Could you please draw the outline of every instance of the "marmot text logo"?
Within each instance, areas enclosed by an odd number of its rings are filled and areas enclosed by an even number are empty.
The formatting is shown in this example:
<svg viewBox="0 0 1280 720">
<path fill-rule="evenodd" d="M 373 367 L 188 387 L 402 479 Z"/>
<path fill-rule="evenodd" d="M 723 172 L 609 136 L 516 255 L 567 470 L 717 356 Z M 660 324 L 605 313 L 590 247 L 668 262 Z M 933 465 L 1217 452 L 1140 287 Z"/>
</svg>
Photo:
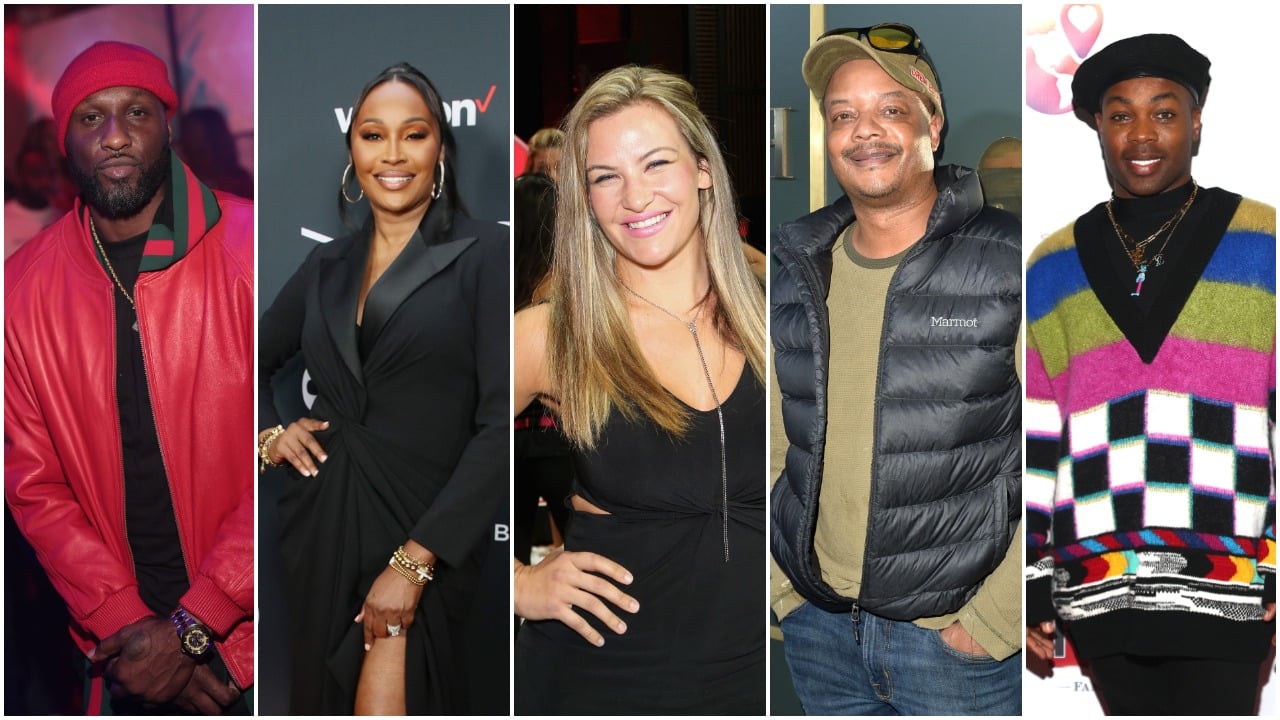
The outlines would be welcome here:
<svg viewBox="0 0 1280 720">
<path fill-rule="evenodd" d="M 485 98 L 445 100 L 443 106 L 451 127 L 476 126 L 477 114 L 485 114 L 490 107 L 496 91 L 496 85 L 491 85 Z M 351 124 L 353 108 L 334 108 L 340 130 L 344 135 Z"/>
<path fill-rule="evenodd" d="M 937 317 L 935 316 L 931 318 L 931 327 L 978 327 L 978 318 L 957 318 Z"/>
</svg>

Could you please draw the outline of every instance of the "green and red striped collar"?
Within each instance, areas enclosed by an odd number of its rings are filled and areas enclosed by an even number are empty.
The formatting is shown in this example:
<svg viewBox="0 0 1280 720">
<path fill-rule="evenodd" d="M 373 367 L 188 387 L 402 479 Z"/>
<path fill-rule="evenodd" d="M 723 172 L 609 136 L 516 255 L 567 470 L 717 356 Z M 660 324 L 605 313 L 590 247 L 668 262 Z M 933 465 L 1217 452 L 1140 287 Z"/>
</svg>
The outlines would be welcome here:
<svg viewBox="0 0 1280 720">
<path fill-rule="evenodd" d="M 164 269 L 181 259 L 196 242 L 219 221 L 221 213 L 212 190 L 201 183 L 191 171 L 176 155 L 172 155 L 169 179 L 166 183 L 166 200 L 157 212 L 150 229 L 139 268 L 139 273 Z M 77 211 L 85 238 L 90 238 L 89 210 L 82 200 L 77 199 Z M 94 248 L 94 255 L 106 271 L 104 260 Z"/>
</svg>

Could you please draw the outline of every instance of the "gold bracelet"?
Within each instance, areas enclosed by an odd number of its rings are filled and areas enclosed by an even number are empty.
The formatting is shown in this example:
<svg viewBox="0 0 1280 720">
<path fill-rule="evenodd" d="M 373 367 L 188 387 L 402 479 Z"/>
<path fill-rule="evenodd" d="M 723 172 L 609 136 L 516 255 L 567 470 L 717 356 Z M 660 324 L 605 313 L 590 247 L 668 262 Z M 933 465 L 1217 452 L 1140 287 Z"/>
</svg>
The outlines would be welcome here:
<svg viewBox="0 0 1280 720">
<path fill-rule="evenodd" d="M 408 568 L 413 570 L 427 581 L 434 580 L 434 566 L 432 563 L 418 560 L 409 555 L 402 545 L 395 552 L 395 557 Z"/>
<path fill-rule="evenodd" d="M 415 583 L 422 585 L 434 579 L 434 567 L 429 563 L 420 562 L 411 557 L 401 547 L 393 554 L 392 561 L 401 570 L 413 573 L 417 579 Z"/>
<path fill-rule="evenodd" d="M 416 574 L 400 565 L 394 558 L 388 564 L 410 582 L 416 585 L 421 586 L 425 585 L 426 580 L 421 578 Z"/>
<path fill-rule="evenodd" d="M 285 429 L 282 425 L 278 425 L 272 429 L 258 442 L 258 453 L 260 460 L 260 473 L 265 471 L 268 466 L 274 467 L 278 467 L 284 464 L 283 462 L 278 463 L 271 460 L 269 455 L 269 451 L 274 442 L 284 433 Z"/>
<path fill-rule="evenodd" d="M 429 562 L 418 561 L 406 552 L 403 546 L 400 546 L 393 554 L 388 563 L 392 567 L 404 577 L 415 584 L 421 586 L 434 579 L 434 565 Z"/>
</svg>

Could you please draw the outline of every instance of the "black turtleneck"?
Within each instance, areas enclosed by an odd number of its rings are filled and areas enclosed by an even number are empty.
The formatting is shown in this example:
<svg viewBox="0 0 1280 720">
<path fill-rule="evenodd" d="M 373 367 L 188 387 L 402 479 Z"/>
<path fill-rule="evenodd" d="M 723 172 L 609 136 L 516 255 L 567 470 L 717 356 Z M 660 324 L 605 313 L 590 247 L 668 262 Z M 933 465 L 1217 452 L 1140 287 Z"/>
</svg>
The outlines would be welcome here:
<svg viewBox="0 0 1280 720">
<path fill-rule="evenodd" d="M 1205 205 L 1202 192 L 1197 194 L 1196 200 L 1177 226 L 1163 233 L 1146 248 L 1145 256 L 1148 267 L 1141 293 L 1134 300 L 1143 314 L 1147 316 L 1167 284 L 1168 278 L 1179 266 L 1178 260 L 1203 215 Z M 1177 214 L 1191 195 L 1194 187 L 1190 181 L 1177 188 L 1153 196 L 1133 198 L 1112 198 L 1111 205 L 1117 223 L 1133 239 L 1140 242 Z M 1108 244 L 1108 256 L 1119 277 L 1119 282 L 1128 284 L 1130 293 L 1135 289 L 1137 272 L 1108 221 L 1112 243 Z M 1163 256 L 1163 262 L 1157 264 L 1156 255 Z"/>
</svg>

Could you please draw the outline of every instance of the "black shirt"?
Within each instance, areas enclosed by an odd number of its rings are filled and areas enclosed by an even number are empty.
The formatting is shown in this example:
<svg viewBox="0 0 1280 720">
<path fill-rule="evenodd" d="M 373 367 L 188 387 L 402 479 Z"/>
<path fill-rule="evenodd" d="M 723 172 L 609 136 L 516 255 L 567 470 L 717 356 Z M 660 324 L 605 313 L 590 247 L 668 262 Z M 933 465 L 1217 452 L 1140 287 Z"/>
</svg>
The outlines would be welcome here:
<svg viewBox="0 0 1280 720">
<path fill-rule="evenodd" d="M 1206 203 L 1206 193 L 1201 188 L 1196 200 L 1178 223 L 1164 232 L 1146 247 L 1145 256 L 1147 267 L 1141 293 L 1133 299 L 1144 315 L 1149 313 L 1174 272 L 1184 248 L 1195 236 L 1203 219 Z M 1117 223 L 1133 240 L 1142 241 L 1177 214 L 1190 197 L 1194 186 L 1190 181 L 1181 186 L 1155 196 L 1132 198 L 1116 198 L 1112 200 L 1112 209 Z M 1109 256 L 1122 284 L 1132 293 L 1136 287 L 1137 270 L 1128 256 L 1108 220 L 1105 234 Z"/>
<path fill-rule="evenodd" d="M 141 599 L 156 614 L 166 617 L 175 609 L 189 585 L 168 482 L 154 420 L 135 309 L 117 287 L 115 291 L 116 339 L 116 389 L 123 454 L 126 529 Z M 148 234 L 144 233 L 123 241 L 103 244 L 110 263 L 121 283 L 132 295 Z"/>
</svg>

